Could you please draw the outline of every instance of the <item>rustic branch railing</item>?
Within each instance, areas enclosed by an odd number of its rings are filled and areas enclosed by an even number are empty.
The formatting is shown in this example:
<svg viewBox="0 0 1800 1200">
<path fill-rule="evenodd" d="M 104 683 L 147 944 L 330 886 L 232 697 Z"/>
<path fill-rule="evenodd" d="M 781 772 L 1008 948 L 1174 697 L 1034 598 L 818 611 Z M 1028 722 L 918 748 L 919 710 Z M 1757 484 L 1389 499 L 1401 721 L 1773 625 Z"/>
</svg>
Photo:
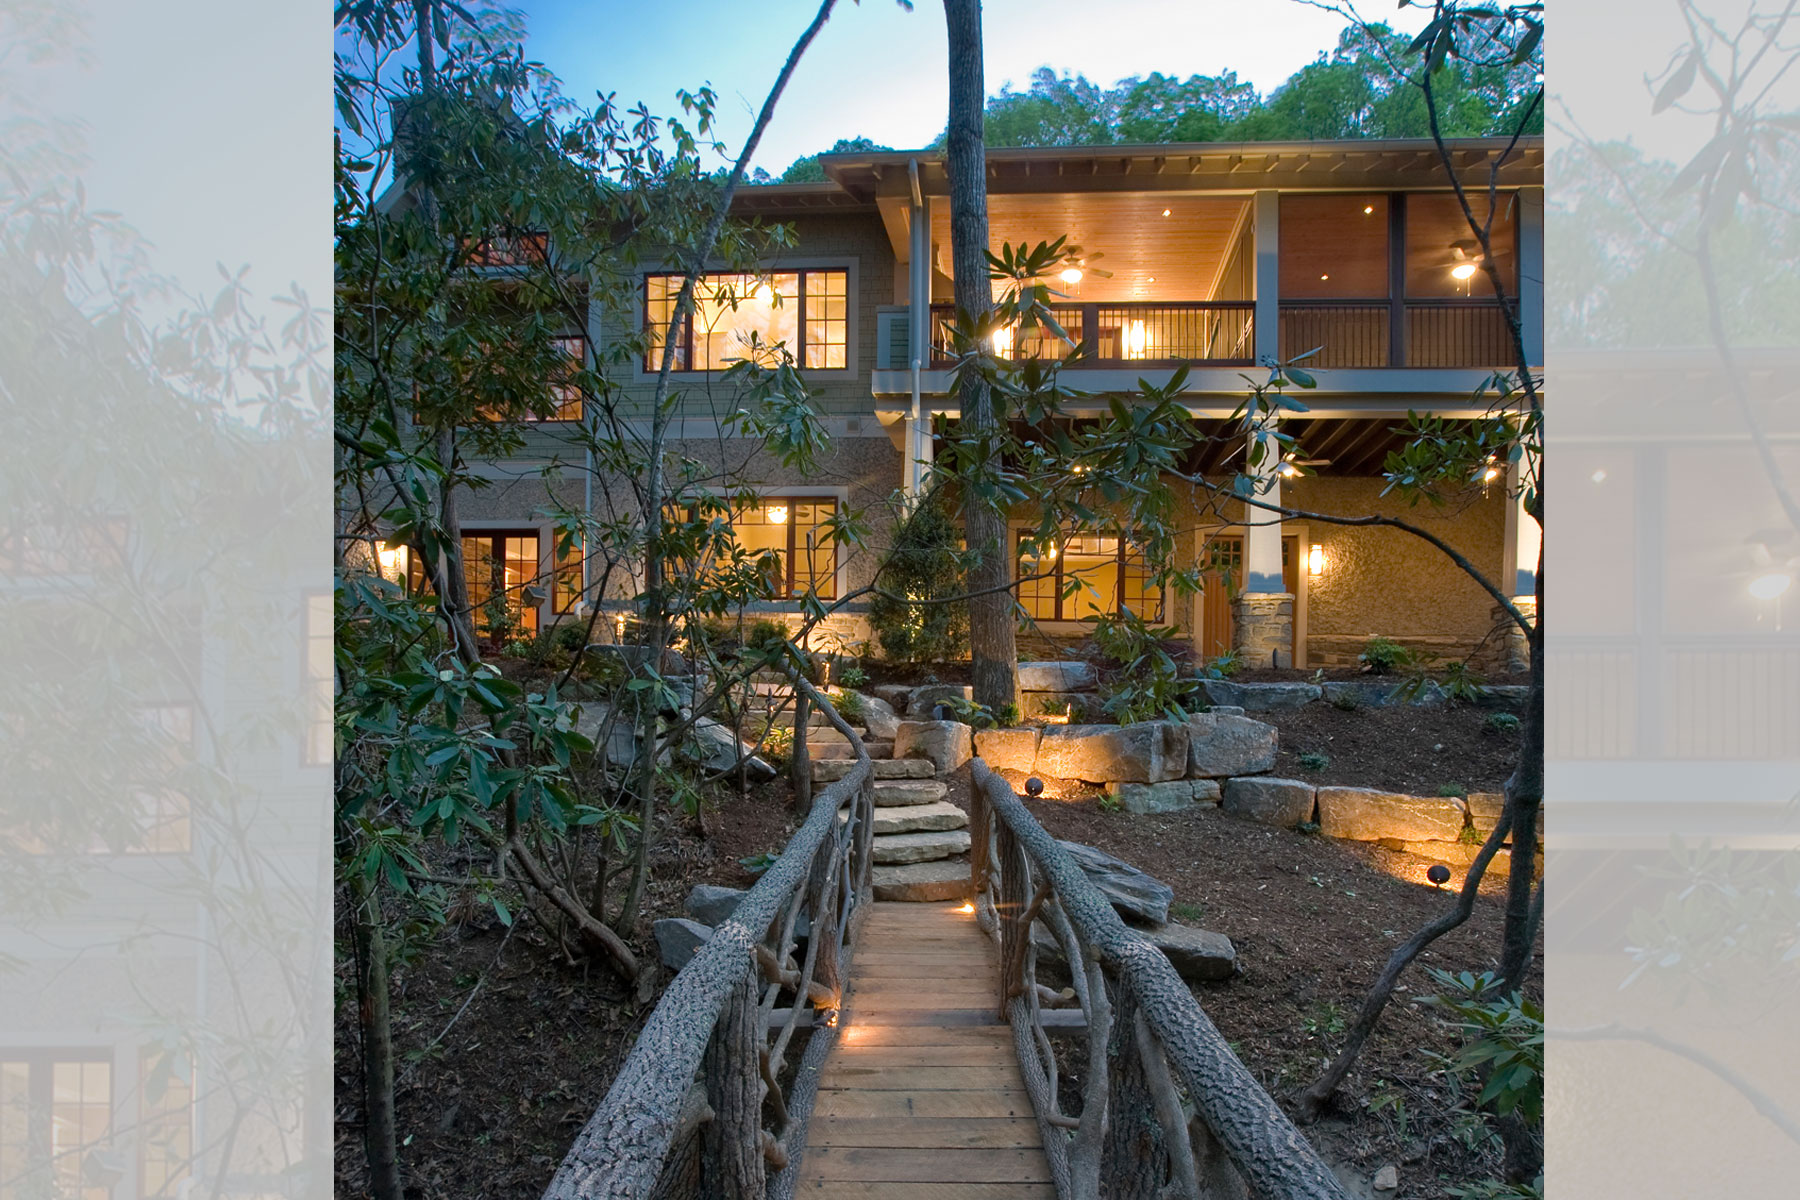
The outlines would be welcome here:
<svg viewBox="0 0 1800 1200">
<path fill-rule="evenodd" d="M 1057 1190 L 1062 1200 L 1089 1200 L 1100 1195 L 1135 1200 L 1240 1196 L 1246 1191 L 1271 1200 L 1346 1200 L 1347 1194 L 1315 1151 L 1231 1051 L 1160 950 L 1128 929 L 1076 863 L 1031 816 L 1007 783 L 978 758 L 972 762 L 971 865 L 978 923 L 999 945 L 998 1003 L 1001 1016 L 1009 1021 Z M 1064 1114 L 1058 1101 L 1059 1075 L 1043 1009 L 1073 1000 L 1085 1016 L 1086 1080 L 1079 1114 Z M 1034 922 L 1053 938 L 1068 966 L 1070 986 L 1058 992 L 1038 983 Z"/>
<path fill-rule="evenodd" d="M 781 855 L 669 985 L 606 1096 L 577 1139 L 545 1193 L 545 1200 L 790 1197 L 823 1062 L 834 1041 L 836 1014 L 854 943 L 854 926 L 869 899 L 873 801 L 871 761 L 854 731 L 811 684 L 796 677 L 795 689 L 849 740 L 858 757 L 849 775 L 818 792 L 806 819 Z M 803 1023 L 811 1029 L 784 1094 L 782 1078 Z M 794 962 L 797 922 L 804 911 L 811 923 L 802 960 Z"/>
</svg>

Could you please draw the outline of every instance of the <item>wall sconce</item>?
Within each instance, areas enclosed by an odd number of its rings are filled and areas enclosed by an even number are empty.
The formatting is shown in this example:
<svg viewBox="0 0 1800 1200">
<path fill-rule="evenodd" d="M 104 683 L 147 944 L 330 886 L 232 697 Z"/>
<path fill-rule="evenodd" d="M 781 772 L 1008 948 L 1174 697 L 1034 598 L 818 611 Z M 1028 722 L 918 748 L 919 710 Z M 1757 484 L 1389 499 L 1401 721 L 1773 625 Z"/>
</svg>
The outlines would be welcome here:
<svg viewBox="0 0 1800 1200">
<path fill-rule="evenodd" d="M 1318 544 L 1312 544 L 1308 553 L 1308 574 L 1312 577 L 1319 577 L 1323 575 L 1324 559 L 1322 545 Z"/>
</svg>

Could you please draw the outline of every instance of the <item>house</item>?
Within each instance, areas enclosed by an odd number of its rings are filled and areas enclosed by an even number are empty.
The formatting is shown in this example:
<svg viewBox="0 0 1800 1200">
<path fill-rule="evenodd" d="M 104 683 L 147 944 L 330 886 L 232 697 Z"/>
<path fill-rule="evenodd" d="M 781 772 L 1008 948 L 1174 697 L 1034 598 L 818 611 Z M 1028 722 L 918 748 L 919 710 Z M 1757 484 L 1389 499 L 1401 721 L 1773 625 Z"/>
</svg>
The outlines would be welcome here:
<svg viewBox="0 0 1800 1200">
<path fill-rule="evenodd" d="M 1188 363 L 1182 402 L 1216 441 L 1189 469 L 1228 477 L 1243 441 L 1229 424 L 1260 364 L 1302 356 L 1318 380 L 1305 412 L 1284 420 L 1305 454 L 1278 466 L 1271 497 L 1323 515 L 1404 514 L 1435 532 L 1516 595 L 1530 597 L 1538 553 L 1535 523 L 1520 512 L 1503 463 L 1445 506 L 1410 509 L 1383 493 L 1382 463 L 1411 412 L 1463 419 L 1488 412 L 1481 384 L 1514 361 L 1505 321 L 1435 147 L 1426 140 L 993 149 L 987 155 L 992 245 L 1069 238 L 1093 258 L 1056 281 L 1058 319 L 1097 353 L 1066 376 L 1088 398 L 1067 409 L 1073 420 Z M 827 601 L 849 595 L 873 579 L 882 549 L 836 550 L 821 529 L 841 506 L 871 509 L 919 493 L 942 421 L 957 418 L 943 323 L 953 309 L 947 180 L 942 154 L 923 151 L 826 155 L 826 182 L 742 188 L 733 214 L 791 226 L 794 241 L 755 275 L 708 275 L 694 319 L 676 333 L 677 451 L 749 475 L 762 503 L 732 516 L 742 546 L 777 550 L 783 564 L 767 614 L 796 615 L 808 589 Z M 1209 513 L 1196 506 L 1181 564 L 1205 567 L 1206 587 L 1193 598 L 1152 588 L 1129 540 L 1072 528 L 1052 567 L 1056 586 L 1078 575 L 1088 586 L 1070 598 L 1048 580 L 1025 585 L 1018 599 L 1035 632 L 1056 641 L 1081 636 L 1097 613 L 1122 606 L 1179 631 L 1206 657 L 1237 649 L 1252 664 L 1308 667 L 1351 663 L 1371 634 L 1390 637 L 1435 655 L 1499 661 L 1518 652 L 1490 596 L 1432 547 L 1398 530 L 1245 517 L 1240 505 Z M 521 588 L 523 625 L 536 629 L 578 612 L 601 588 L 577 557 L 556 555 L 544 488 L 564 507 L 616 504 L 621 481 L 582 470 L 555 443 L 555 427 L 581 415 L 572 403 L 533 431 L 532 450 L 485 467 L 493 480 L 461 512 L 473 558 L 497 568 L 476 587 Z M 1543 139 L 1459 139 L 1448 146 L 1461 180 L 1484 212 L 1491 166 L 1498 162 L 1493 249 L 1534 365 L 1541 362 L 1543 295 Z M 751 334 L 786 343 L 816 396 L 833 443 L 821 467 L 807 475 L 784 470 L 756 444 L 723 428 L 736 403 L 722 374 Z M 651 351 L 631 367 L 626 393 L 650 396 L 680 273 L 650 265 L 636 312 L 594 311 L 572 354 L 648 329 Z M 865 606 L 851 602 L 830 623 L 841 640 L 866 638 Z M 1044 343 L 1011 352 L 1062 353 Z"/>
</svg>

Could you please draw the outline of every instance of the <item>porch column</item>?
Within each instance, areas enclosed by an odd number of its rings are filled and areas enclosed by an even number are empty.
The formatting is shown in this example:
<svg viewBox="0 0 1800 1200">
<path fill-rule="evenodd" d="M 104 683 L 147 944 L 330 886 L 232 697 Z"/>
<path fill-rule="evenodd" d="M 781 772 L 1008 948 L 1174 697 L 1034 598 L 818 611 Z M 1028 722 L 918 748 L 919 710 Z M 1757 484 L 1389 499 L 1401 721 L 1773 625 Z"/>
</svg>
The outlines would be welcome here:
<svg viewBox="0 0 1800 1200">
<path fill-rule="evenodd" d="M 921 374 L 931 363 L 930 305 L 932 256 L 930 221 L 930 198 L 918 193 L 909 209 L 910 229 L 908 351 L 912 393 L 910 410 L 903 422 L 905 463 L 903 469 L 903 493 L 910 505 L 922 492 L 932 456 L 931 410 L 922 393 Z"/>
<path fill-rule="evenodd" d="M 1544 188 L 1520 188 L 1518 229 L 1520 270 L 1518 303 L 1525 351 L 1530 365 L 1541 366 L 1544 361 Z"/>
<path fill-rule="evenodd" d="M 1279 302 L 1279 192 L 1272 190 L 1254 192 L 1252 215 L 1254 254 L 1254 351 L 1259 362 L 1273 362 L 1279 358 L 1280 333 Z"/>
<path fill-rule="evenodd" d="M 1541 528 L 1525 510 L 1520 488 L 1521 472 L 1517 465 L 1508 468 L 1506 477 L 1508 492 L 1501 585 L 1508 588 L 1515 606 L 1528 616 L 1535 616 L 1537 571 L 1542 539 Z M 1500 667 L 1512 671 L 1523 671 L 1529 668 L 1529 649 L 1523 632 L 1518 629 L 1502 606 L 1495 605 L 1495 622 L 1505 626 Z"/>
<path fill-rule="evenodd" d="M 1243 589 L 1235 599 L 1236 647 L 1250 667 L 1292 666 L 1295 595 L 1286 591 L 1282 559 L 1282 521 L 1279 515 L 1247 504 L 1244 513 L 1245 536 L 1244 540 Z M 1258 442 L 1266 441 L 1265 458 L 1252 469 L 1257 478 L 1255 497 L 1273 505 L 1281 502 L 1280 454 L 1278 444 L 1269 439 L 1269 430 L 1266 426 L 1249 434 L 1249 449 L 1253 451 Z"/>
</svg>

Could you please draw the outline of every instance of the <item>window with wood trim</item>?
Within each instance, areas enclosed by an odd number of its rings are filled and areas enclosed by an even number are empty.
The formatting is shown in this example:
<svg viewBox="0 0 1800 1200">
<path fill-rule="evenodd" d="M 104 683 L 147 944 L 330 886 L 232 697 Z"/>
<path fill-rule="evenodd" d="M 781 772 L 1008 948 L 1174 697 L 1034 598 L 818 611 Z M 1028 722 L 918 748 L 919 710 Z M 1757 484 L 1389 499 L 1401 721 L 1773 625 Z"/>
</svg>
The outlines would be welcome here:
<svg viewBox="0 0 1800 1200">
<path fill-rule="evenodd" d="M 546 416 L 526 408 L 520 407 L 511 418 L 522 422 L 579 421 L 583 418 L 583 394 L 577 375 L 586 365 L 588 341 L 585 335 L 571 334 L 550 339 L 550 345 L 558 358 L 548 377 L 548 392 L 556 403 Z M 489 422 L 506 419 L 506 413 L 497 408 L 485 407 L 477 410 L 476 417 Z"/>
<path fill-rule="evenodd" d="M 844 369 L 847 365 L 848 325 L 848 271 L 844 269 L 807 269 L 759 276 L 745 273 L 704 275 L 696 284 L 694 311 L 677 327 L 674 369 L 681 371 L 723 370 L 738 360 L 770 361 L 774 345 L 784 344 L 800 366 L 809 369 Z M 683 281 L 680 273 L 651 274 L 646 278 L 644 320 L 648 344 L 643 366 L 647 373 L 660 370 L 664 343 Z"/>
<path fill-rule="evenodd" d="M 1017 536 L 1019 599 L 1027 614 L 1037 620 L 1074 621 L 1119 615 L 1127 609 L 1149 623 L 1163 620 L 1163 590 L 1152 582 L 1152 573 L 1141 549 L 1125 537 L 1072 533 L 1041 553 L 1025 533 Z"/>
<path fill-rule="evenodd" d="M 552 612 L 559 615 L 572 612 L 584 597 L 584 568 L 582 547 L 578 538 L 569 538 L 566 545 L 561 534 L 553 534 L 554 556 L 552 598 Z"/>
<path fill-rule="evenodd" d="M 737 509 L 728 518 L 733 541 L 750 557 L 771 553 L 774 565 L 767 578 L 772 599 L 795 600 L 810 593 L 825 601 L 837 598 L 837 545 L 830 529 L 838 511 L 835 498 L 793 496 L 765 496 L 753 507 Z M 705 561 L 692 564 L 692 569 L 702 578 L 721 568 L 719 563 Z M 692 519 L 692 512 L 671 514 L 674 520 Z"/>
<path fill-rule="evenodd" d="M 469 251 L 467 261 L 469 266 L 490 268 L 497 267 L 539 266 L 548 263 L 549 248 L 548 233 L 541 231 L 522 231 L 506 234 L 500 234 L 474 242 Z"/>
<path fill-rule="evenodd" d="M 497 623 L 505 623 L 515 632 L 536 633 L 541 599 L 534 594 L 541 586 L 540 573 L 539 533 L 534 529 L 464 532 L 462 544 L 468 598 L 478 634 L 494 634 Z"/>
<path fill-rule="evenodd" d="M 109 1050 L 0 1050 L 0 1200 L 24 1200 L 28 1197 L 55 1196 L 79 1200 L 112 1200 L 113 1187 L 91 1182 L 97 1172 L 86 1164 L 91 1153 L 104 1152 L 111 1133 L 113 1102 L 113 1064 Z"/>
<path fill-rule="evenodd" d="M 141 1200 L 162 1200 L 182 1195 L 181 1186 L 189 1176 L 193 1150 L 193 1103 L 195 1092 L 191 1063 L 185 1055 L 148 1045 L 139 1054 L 138 1194 Z"/>
</svg>

